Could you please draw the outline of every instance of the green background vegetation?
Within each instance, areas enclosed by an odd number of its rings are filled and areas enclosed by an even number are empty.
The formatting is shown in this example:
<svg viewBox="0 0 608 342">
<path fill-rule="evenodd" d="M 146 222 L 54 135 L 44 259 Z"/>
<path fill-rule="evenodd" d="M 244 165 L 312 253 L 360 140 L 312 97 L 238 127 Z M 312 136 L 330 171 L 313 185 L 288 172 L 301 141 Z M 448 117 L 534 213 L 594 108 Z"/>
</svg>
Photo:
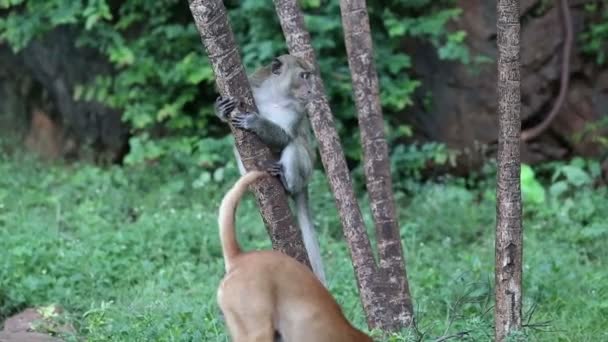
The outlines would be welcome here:
<svg viewBox="0 0 608 342">
<path fill-rule="evenodd" d="M 100 168 L 86 164 L 48 165 L 17 154 L 0 154 L 0 319 L 29 306 L 59 304 L 67 309 L 57 320 L 70 322 L 87 341 L 224 341 L 227 336 L 214 297 L 223 269 L 215 218 L 219 199 L 237 176 L 226 128 L 220 125 L 211 112 L 214 79 L 184 0 L 128 0 L 115 11 L 105 0 L 54 0 L 42 1 L 0 0 L 0 8 L 11 10 L 0 19 L 0 40 L 19 52 L 31 40 L 58 26 L 69 26 L 81 33 L 76 44 L 97 50 L 115 66 L 116 74 L 98 76 L 92 84 L 83 84 L 73 91 L 75 99 L 98 100 L 124 111 L 124 117 L 135 130 L 125 167 Z M 461 332 L 474 341 L 492 340 L 494 233 L 494 168 L 490 162 L 479 175 L 422 182 L 419 173 L 429 159 L 440 165 L 451 158 L 442 144 L 408 145 L 396 143 L 412 132 L 398 123 L 395 115 L 411 104 L 411 94 L 421 83 L 408 75 L 412 67 L 409 56 L 401 50 L 404 39 L 415 38 L 431 42 L 440 58 L 470 64 L 488 62 L 483 56 L 471 56 L 463 44 L 467 34 L 447 29 L 447 23 L 461 13 L 453 1 L 369 1 L 377 64 L 381 76 L 382 102 L 392 149 L 391 157 L 401 226 L 418 328 L 392 337 L 391 341 L 429 339 Z M 532 341 L 608 341 L 607 241 L 608 189 L 597 185 L 601 167 L 596 161 L 578 159 L 522 169 L 525 238 L 524 257 L 525 335 Z M 354 165 L 361 158 L 337 1 L 301 0 L 312 37 L 326 82 L 347 155 Z M 316 172 L 311 191 L 314 214 L 329 275 L 330 289 L 356 326 L 365 326 L 347 250 L 328 185 L 320 170 Z M 226 1 L 245 64 L 249 70 L 286 50 L 270 1 Z M 605 65 L 608 34 L 606 7 L 595 1 L 586 10 L 596 14 L 580 38 L 586 53 Z M 269 248 L 269 241 L 253 201 L 249 198 L 239 211 L 239 230 L 239 238 L 246 249 Z M 361 190 L 362 207 L 367 206 Z"/>
<path fill-rule="evenodd" d="M 58 26 L 68 26 L 80 32 L 76 45 L 94 49 L 107 58 L 115 68 L 115 74 L 97 75 L 94 82 L 77 87 L 74 92 L 75 99 L 97 100 L 124 111 L 123 117 L 133 128 L 135 135 L 131 140 L 131 152 L 126 162 L 135 163 L 179 152 L 190 154 L 198 152 L 200 137 L 219 137 L 227 132 L 225 126 L 219 124 L 212 112 L 212 104 L 216 97 L 213 72 L 204 52 L 186 2 L 182 0 L 164 0 L 160 1 L 130 0 L 115 8 L 106 0 L 62 0 L 40 1 L 9 0 L 0 2 L 0 8 L 12 9 L 6 17 L 0 17 L 0 41 L 5 41 L 16 51 L 20 51 L 31 40 Z M 446 23 L 461 13 L 452 0 L 393 1 L 379 3 L 370 2 L 370 16 L 374 31 L 376 60 L 382 88 L 382 104 L 394 139 L 406 135 L 410 131 L 395 122 L 394 114 L 411 104 L 411 94 L 420 83 L 407 74 L 412 65 L 409 56 L 402 51 L 404 38 L 417 37 L 436 46 L 440 58 L 468 63 L 470 59 L 468 51 L 463 44 L 466 34 L 462 31 L 446 31 Z M 351 95 L 350 78 L 343 41 L 338 1 L 305 0 L 301 3 L 319 60 L 321 73 L 327 79 L 328 91 L 349 158 L 357 161 L 360 157 L 359 141 Z M 283 36 L 271 1 L 245 0 L 241 1 L 226 1 L 233 30 L 240 47 L 243 61 L 249 71 L 270 61 L 273 56 L 286 52 Z M 214 169 L 221 165 L 208 164 Z"/>
<path fill-rule="evenodd" d="M 0 317 L 30 306 L 58 304 L 66 308 L 66 313 L 55 319 L 72 323 L 88 341 L 226 341 L 225 329 L 215 299 L 216 287 L 224 272 L 217 232 L 216 215 L 219 199 L 232 181 L 210 182 L 201 187 L 198 167 L 173 162 L 102 169 L 90 165 L 52 166 L 25 158 L 1 155 L 0 163 L 0 182 Z M 608 276 L 606 243 L 608 235 L 605 214 L 608 210 L 607 187 L 594 188 L 592 182 L 597 163 L 576 160 L 569 164 L 549 165 L 539 170 L 540 175 L 528 175 L 524 183 L 525 213 L 524 283 L 526 328 L 524 332 L 530 340 L 553 341 L 598 341 L 607 339 L 608 289 L 604 284 Z M 418 183 L 397 181 L 397 195 L 402 235 L 406 251 L 411 289 L 414 297 L 418 331 L 405 331 L 390 341 L 412 341 L 420 337 L 427 341 L 447 333 L 467 332 L 472 341 L 492 341 L 494 233 L 495 204 L 492 166 L 475 179 L 450 178 L 441 183 L 432 182 Z M 312 186 L 312 202 L 324 257 L 327 263 L 331 291 L 357 326 L 365 327 L 349 256 L 327 183 L 321 172 L 316 172 Z M 246 249 L 269 248 L 269 241 L 253 200 L 250 195 L 238 211 L 239 238 Z M 232 163 L 226 170 L 226 178 L 233 180 L 238 173 Z"/>
</svg>

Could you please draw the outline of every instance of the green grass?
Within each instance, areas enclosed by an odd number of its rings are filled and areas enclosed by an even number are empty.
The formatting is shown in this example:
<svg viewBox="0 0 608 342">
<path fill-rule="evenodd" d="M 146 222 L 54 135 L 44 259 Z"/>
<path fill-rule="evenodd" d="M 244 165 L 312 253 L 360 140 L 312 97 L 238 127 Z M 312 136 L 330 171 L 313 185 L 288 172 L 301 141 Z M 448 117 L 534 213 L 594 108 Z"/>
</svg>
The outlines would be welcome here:
<svg viewBox="0 0 608 342">
<path fill-rule="evenodd" d="M 59 304 L 67 310 L 61 318 L 75 325 L 79 336 L 88 341 L 227 341 L 225 328 L 216 303 L 215 292 L 223 272 L 215 215 L 220 198 L 236 177 L 236 171 L 230 167 L 222 180 L 196 187 L 200 171 L 196 167 L 167 163 L 147 166 L 103 169 L 84 165 L 47 165 L 29 159 L 0 156 L 0 319 L 29 306 Z M 461 180 L 451 180 L 441 184 L 417 184 L 413 191 L 397 194 L 402 230 L 407 256 L 409 278 L 416 309 L 417 331 L 406 331 L 390 340 L 432 339 L 465 331 L 469 340 L 492 341 L 493 240 L 495 205 L 491 196 L 492 178 L 471 189 Z M 608 190 L 587 187 L 537 207 L 526 208 L 525 218 L 524 277 L 526 328 L 523 333 L 530 341 L 608 341 L 608 245 Z M 319 171 L 311 190 L 315 217 L 328 270 L 331 291 L 343 307 L 348 318 L 363 329 L 365 325 L 348 253 L 325 179 Z M 240 240 L 246 249 L 266 248 L 270 245 L 254 203 L 249 196 L 238 212 L 239 228 Z"/>
</svg>

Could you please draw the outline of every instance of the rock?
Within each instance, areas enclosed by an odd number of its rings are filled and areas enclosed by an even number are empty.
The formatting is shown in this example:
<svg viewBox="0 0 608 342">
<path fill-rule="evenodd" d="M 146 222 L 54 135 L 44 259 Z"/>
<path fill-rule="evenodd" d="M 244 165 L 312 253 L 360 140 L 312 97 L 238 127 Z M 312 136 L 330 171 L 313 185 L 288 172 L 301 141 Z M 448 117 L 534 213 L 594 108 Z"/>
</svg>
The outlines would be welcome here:
<svg viewBox="0 0 608 342">
<path fill-rule="evenodd" d="M 12 102 L 0 106 L 0 123 L 8 125 L 13 117 L 17 116 L 28 123 L 35 114 L 31 107 L 40 106 L 50 119 L 56 123 L 61 123 L 64 137 L 63 143 L 79 147 L 75 150 L 70 150 L 70 146 L 61 146 L 60 150 L 69 156 L 80 157 L 81 147 L 92 148 L 98 156 L 102 156 L 110 162 L 119 162 L 128 150 L 129 131 L 127 125 L 121 121 L 121 112 L 94 101 L 78 101 L 73 98 L 75 85 L 86 84 L 99 74 L 111 74 L 112 70 L 105 58 L 91 49 L 77 48 L 74 43 L 78 39 L 75 29 L 63 26 L 54 29 L 42 36 L 31 41 L 26 48 L 16 55 L 12 54 L 6 46 L 0 46 L 0 95 L 9 95 Z M 12 113 L 15 108 L 20 109 L 18 113 Z M 27 80 L 22 82 L 25 73 Z M 10 118 L 3 121 L 3 117 Z M 22 133 L 27 134 L 27 129 Z"/>
<path fill-rule="evenodd" d="M 33 332 L 18 332 L 14 333 L 6 332 L 0 332 L 0 342 L 61 342 L 62 340 L 53 337 L 45 334 Z"/>
<path fill-rule="evenodd" d="M 483 55 L 492 59 L 492 63 L 463 65 L 459 63 L 442 61 L 438 59 L 435 47 L 413 40 L 405 41 L 404 50 L 412 56 L 415 76 L 423 81 L 415 95 L 413 107 L 406 109 L 401 118 L 404 122 L 413 126 L 414 140 L 443 142 L 451 149 L 460 151 L 458 170 L 449 170 L 462 175 L 482 165 L 489 151 L 495 151 L 498 126 L 496 84 L 496 3 L 480 0 L 460 0 L 458 4 L 463 10 L 461 17 L 451 28 L 467 31 L 466 42 L 472 56 Z M 571 82 L 566 102 L 548 129 L 536 139 L 522 145 L 522 161 L 532 163 L 569 157 L 575 154 L 597 158 L 606 148 L 591 136 L 576 140 L 574 136 L 608 115 L 608 71 L 602 70 L 589 59 L 585 59 L 575 42 L 569 67 Z M 557 7 L 547 7 L 544 12 L 538 11 L 542 2 L 536 0 L 522 1 L 521 62 L 522 116 L 524 128 L 534 126 L 546 116 L 557 98 L 560 82 L 562 44 L 565 36 L 562 32 L 561 14 Z M 576 6 L 571 2 L 574 37 L 579 37 L 583 29 L 585 15 L 581 6 Z M 428 106 L 428 94 L 432 95 L 431 106 Z"/>
<path fill-rule="evenodd" d="M 42 315 L 35 309 L 29 308 L 19 313 L 8 318 L 4 323 L 4 327 L 3 332 L 15 333 L 20 332 L 27 332 L 31 330 L 32 324 L 43 319 Z"/>
<path fill-rule="evenodd" d="M 20 140 L 27 130 L 28 124 L 27 107 L 26 109 L 25 92 L 31 82 L 31 78 L 27 76 L 28 72 L 24 67 L 19 67 L 17 61 L 7 47 L 0 44 L 0 137 L 5 140 L 11 143 L 16 143 Z"/>
<path fill-rule="evenodd" d="M 50 306 L 37 309 L 33 308 L 29 308 L 8 318 L 4 323 L 3 329 L 0 333 L 0 342 L 61 342 L 62 340 L 45 333 L 42 331 L 51 327 L 53 332 L 66 333 L 74 333 L 75 331 L 73 327 L 69 325 L 64 325 L 58 326 L 52 317 L 62 313 L 62 309 L 56 306 Z M 39 312 L 45 312 L 44 315 Z"/>
<path fill-rule="evenodd" d="M 34 109 L 28 134 L 25 140 L 25 145 L 27 149 L 46 159 L 56 159 L 62 156 L 63 146 L 63 129 L 59 124 L 50 119 L 46 113 L 38 109 Z"/>
</svg>

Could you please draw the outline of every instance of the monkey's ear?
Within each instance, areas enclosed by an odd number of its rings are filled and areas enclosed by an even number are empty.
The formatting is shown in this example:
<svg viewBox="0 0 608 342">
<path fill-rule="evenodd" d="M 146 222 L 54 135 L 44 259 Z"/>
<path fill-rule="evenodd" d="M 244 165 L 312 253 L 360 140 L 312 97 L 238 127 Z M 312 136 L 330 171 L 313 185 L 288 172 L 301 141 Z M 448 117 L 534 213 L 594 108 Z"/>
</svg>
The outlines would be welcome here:
<svg viewBox="0 0 608 342">
<path fill-rule="evenodd" d="M 282 63 L 278 58 L 276 58 L 272 61 L 271 66 L 271 72 L 276 75 L 280 75 L 281 71 Z"/>
</svg>

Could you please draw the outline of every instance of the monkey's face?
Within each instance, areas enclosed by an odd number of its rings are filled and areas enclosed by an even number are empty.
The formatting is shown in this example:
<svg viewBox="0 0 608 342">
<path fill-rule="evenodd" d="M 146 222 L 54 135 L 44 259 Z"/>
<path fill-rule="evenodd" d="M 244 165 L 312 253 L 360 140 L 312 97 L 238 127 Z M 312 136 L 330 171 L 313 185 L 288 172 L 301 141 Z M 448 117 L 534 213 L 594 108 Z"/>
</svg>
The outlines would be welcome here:
<svg viewBox="0 0 608 342">
<path fill-rule="evenodd" d="M 292 96 L 299 101 L 304 103 L 309 101 L 312 97 L 313 82 L 312 79 L 314 75 L 310 70 L 298 69 L 292 76 Z"/>
<path fill-rule="evenodd" d="M 277 83 L 280 84 L 280 88 L 287 90 L 289 96 L 302 103 L 308 102 L 312 96 L 313 79 L 314 75 L 312 67 L 305 60 L 289 55 L 282 55 L 274 60 L 271 65 L 271 70 L 272 76 L 276 78 Z"/>
</svg>

